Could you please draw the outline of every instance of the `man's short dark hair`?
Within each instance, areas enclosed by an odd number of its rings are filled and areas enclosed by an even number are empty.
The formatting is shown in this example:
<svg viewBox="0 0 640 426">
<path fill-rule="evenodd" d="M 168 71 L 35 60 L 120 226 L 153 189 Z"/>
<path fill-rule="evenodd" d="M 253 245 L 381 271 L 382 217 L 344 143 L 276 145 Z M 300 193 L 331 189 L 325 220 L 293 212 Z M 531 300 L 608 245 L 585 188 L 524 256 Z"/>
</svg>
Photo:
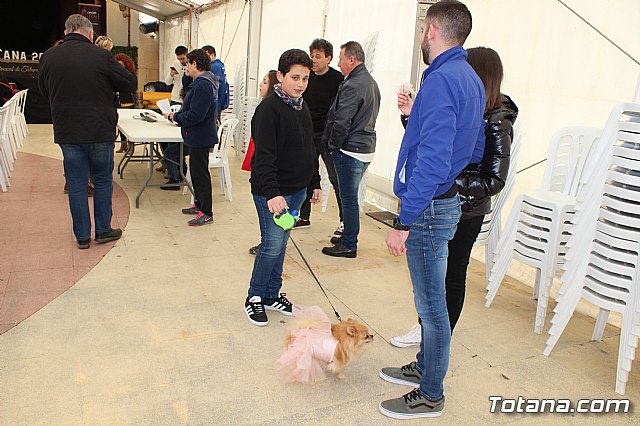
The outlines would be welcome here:
<svg viewBox="0 0 640 426">
<path fill-rule="evenodd" d="M 195 62 L 196 67 L 200 71 L 211 71 L 211 61 L 209 55 L 202 49 L 195 49 L 187 54 L 187 60 L 189 64 Z"/>
<path fill-rule="evenodd" d="M 176 47 L 174 53 L 175 51 L 175 55 L 178 56 L 187 54 L 188 50 L 187 47 L 181 45 L 181 46 Z"/>
<path fill-rule="evenodd" d="M 278 63 L 278 70 L 284 75 L 289 72 L 293 65 L 301 65 L 310 69 L 311 71 L 313 64 L 307 52 L 299 49 L 291 49 L 284 52 L 281 56 Z"/>
<path fill-rule="evenodd" d="M 210 45 L 206 45 L 202 47 L 202 51 L 203 49 L 207 54 L 217 56 L 216 53 L 216 51 L 214 47 Z"/>
<path fill-rule="evenodd" d="M 471 31 L 472 27 L 472 17 L 467 7 L 462 3 L 456 0 L 447 0 L 431 5 L 427 11 L 426 18 L 428 23 L 434 23 L 440 29 L 442 37 L 446 40 L 456 43 L 461 46 L 463 45 Z"/>
<path fill-rule="evenodd" d="M 344 49 L 344 53 L 346 57 L 355 57 L 355 59 L 361 62 L 365 62 L 365 55 L 364 51 L 362 47 L 359 42 L 353 41 L 349 41 L 341 46 L 341 49 Z"/>
<path fill-rule="evenodd" d="M 328 41 L 324 39 L 317 38 L 312 41 L 309 47 L 310 52 L 316 50 L 323 51 L 326 57 L 333 57 L 333 45 Z"/>
</svg>

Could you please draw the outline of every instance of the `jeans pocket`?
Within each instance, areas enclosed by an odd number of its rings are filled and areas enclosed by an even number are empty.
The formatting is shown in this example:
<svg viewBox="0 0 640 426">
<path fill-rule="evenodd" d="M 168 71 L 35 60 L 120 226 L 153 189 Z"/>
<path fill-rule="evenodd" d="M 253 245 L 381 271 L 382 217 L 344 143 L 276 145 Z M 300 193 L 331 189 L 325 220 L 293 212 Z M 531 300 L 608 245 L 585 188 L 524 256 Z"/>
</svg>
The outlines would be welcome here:
<svg viewBox="0 0 640 426">
<path fill-rule="evenodd" d="M 458 204 L 456 208 L 441 212 L 436 217 L 429 220 L 428 227 L 428 231 L 435 260 L 436 259 L 446 259 L 448 256 L 448 243 L 454 237 L 461 214 Z"/>
<path fill-rule="evenodd" d="M 448 243 L 453 237 L 455 233 L 457 225 L 457 221 L 450 224 L 451 225 L 437 224 L 429 224 L 429 235 L 432 247 L 433 254 L 435 259 L 446 259 L 448 256 Z"/>
</svg>

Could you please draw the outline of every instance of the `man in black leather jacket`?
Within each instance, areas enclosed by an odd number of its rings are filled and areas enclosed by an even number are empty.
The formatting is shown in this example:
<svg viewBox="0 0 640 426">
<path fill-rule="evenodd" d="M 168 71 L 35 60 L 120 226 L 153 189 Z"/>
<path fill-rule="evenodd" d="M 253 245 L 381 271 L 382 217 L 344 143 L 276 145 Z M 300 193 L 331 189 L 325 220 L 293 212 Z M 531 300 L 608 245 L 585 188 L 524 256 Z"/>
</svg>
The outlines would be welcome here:
<svg viewBox="0 0 640 426">
<path fill-rule="evenodd" d="M 334 246 L 323 248 L 322 252 L 328 256 L 354 258 L 357 254 L 357 238 L 360 231 L 358 197 L 359 184 L 374 155 L 376 142 L 375 124 L 380 105 L 380 90 L 364 64 L 365 57 L 362 47 L 359 43 L 352 41 L 341 46 L 338 66 L 345 78 L 336 95 L 327 116 L 327 121 L 322 141 L 328 145 L 329 154 L 335 166 L 341 198 L 344 223 L 344 230 L 341 238 L 333 238 Z"/>
</svg>

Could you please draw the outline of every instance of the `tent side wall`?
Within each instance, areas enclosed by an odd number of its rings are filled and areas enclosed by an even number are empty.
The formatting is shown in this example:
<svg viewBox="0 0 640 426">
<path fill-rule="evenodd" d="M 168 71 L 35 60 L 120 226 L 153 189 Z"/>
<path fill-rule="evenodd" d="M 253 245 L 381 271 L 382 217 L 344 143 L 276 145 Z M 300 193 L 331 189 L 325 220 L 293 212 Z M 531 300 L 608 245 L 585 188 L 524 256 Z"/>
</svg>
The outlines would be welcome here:
<svg viewBox="0 0 640 426">
<path fill-rule="evenodd" d="M 518 170 L 546 158 L 550 136 L 560 127 L 570 125 L 603 126 L 614 103 L 634 100 L 640 66 L 560 2 L 552 0 L 531 1 L 465 0 L 473 16 L 474 28 L 464 47 L 485 46 L 494 48 L 502 58 L 505 71 L 503 92 L 510 95 L 520 108 L 519 120 L 524 126 L 524 137 Z M 382 96 L 382 104 L 376 128 L 378 139 L 376 156 L 370 167 L 369 186 L 384 195 L 378 201 L 386 207 L 394 208 L 397 203 L 391 191 L 396 158 L 403 134 L 396 105 L 396 88 L 401 83 L 412 79 L 411 61 L 420 46 L 415 45 L 417 1 L 325 0 L 264 0 L 259 69 L 261 74 L 276 66 L 280 53 L 288 48 L 297 47 L 306 50 L 312 39 L 322 35 L 324 19 L 323 12 L 327 13 L 325 38 L 334 44 L 335 57 L 331 65 L 337 68 L 337 57 L 340 45 L 350 40 L 364 41 L 372 33 L 379 31 L 373 70 L 372 74 L 379 84 Z M 640 6 L 636 0 L 564 0 L 565 4 L 617 44 L 636 60 L 640 60 L 640 34 L 635 29 L 640 19 Z M 201 29 L 207 42 L 216 46 L 221 42 L 222 6 L 205 12 L 201 16 Z M 542 178 L 544 167 L 543 163 L 519 174 L 514 194 L 537 187 Z M 234 73 L 237 60 L 245 55 L 248 27 L 241 25 L 227 62 L 227 73 Z M 184 26 L 166 24 L 165 56 L 171 59 L 176 41 L 184 38 Z M 225 46 L 235 27 L 244 0 L 231 0 L 228 5 Z M 508 273 L 526 282 L 532 282 L 532 272 L 517 267 Z"/>
</svg>

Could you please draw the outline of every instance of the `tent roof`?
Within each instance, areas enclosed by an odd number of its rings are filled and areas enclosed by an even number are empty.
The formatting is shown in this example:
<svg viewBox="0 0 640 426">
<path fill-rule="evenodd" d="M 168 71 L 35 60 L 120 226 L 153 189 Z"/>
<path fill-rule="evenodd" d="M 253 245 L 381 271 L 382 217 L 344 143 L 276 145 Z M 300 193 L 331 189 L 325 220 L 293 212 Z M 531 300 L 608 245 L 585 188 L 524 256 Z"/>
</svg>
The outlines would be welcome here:
<svg viewBox="0 0 640 426">
<path fill-rule="evenodd" d="M 200 6 L 207 1 L 199 0 L 112 0 L 118 3 L 130 7 L 130 8 L 154 17 L 160 20 L 165 20 L 169 18 L 183 15 L 187 13 L 191 8 Z"/>
</svg>

